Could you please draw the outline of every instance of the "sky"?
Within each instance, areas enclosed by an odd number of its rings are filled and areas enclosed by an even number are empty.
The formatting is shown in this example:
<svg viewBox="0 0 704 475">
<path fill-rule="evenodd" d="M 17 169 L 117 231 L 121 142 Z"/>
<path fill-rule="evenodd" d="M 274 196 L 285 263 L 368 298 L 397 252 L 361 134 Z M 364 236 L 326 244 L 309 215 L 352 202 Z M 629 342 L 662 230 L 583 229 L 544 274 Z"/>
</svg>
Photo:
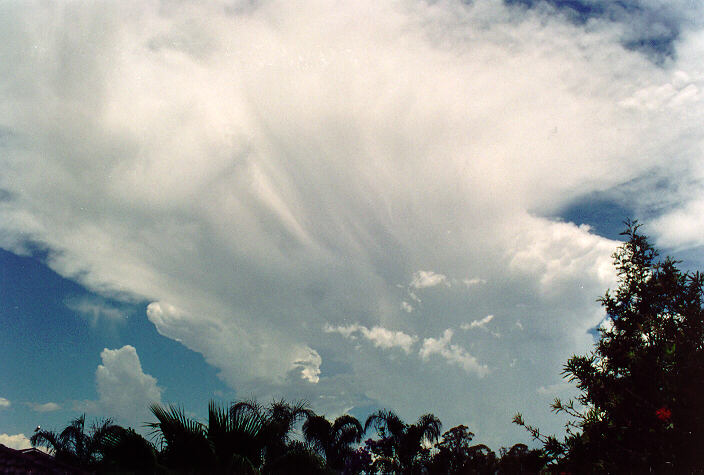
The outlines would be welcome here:
<svg viewBox="0 0 704 475">
<path fill-rule="evenodd" d="M 209 399 L 224 403 L 247 398 L 307 400 L 316 412 L 332 417 L 348 412 L 362 418 L 378 408 L 390 408 L 410 422 L 431 411 L 449 428 L 463 423 L 493 450 L 530 439 L 511 419 L 516 412 L 546 432 L 560 434 L 566 420 L 548 410 L 551 400 L 576 394 L 559 373 L 569 356 L 589 351 L 604 314 L 596 299 L 616 283 L 611 261 L 625 218 L 639 219 L 655 245 L 693 270 L 704 265 L 704 129 L 704 6 L 692 1 L 511 0 L 283 1 L 153 1 L 1 2 L 0 11 L 0 443 L 22 448 L 36 426 L 59 429 L 81 413 L 144 430 L 150 402 L 177 403 L 195 417 L 204 417 Z"/>
</svg>

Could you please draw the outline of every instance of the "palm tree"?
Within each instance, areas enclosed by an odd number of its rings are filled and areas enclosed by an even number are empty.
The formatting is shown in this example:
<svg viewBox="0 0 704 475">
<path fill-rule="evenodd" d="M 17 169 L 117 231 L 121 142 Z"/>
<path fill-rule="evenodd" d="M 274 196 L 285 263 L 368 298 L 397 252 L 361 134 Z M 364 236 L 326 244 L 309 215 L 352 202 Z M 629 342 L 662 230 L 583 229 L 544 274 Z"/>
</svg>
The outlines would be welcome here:
<svg viewBox="0 0 704 475">
<path fill-rule="evenodd" d="M 209 405 L 209 411 L 207 434 L 215 455 L 221 466 L 238 473 L 255 473 L 257 467 L 261 466 L 262 460 L 263 434 L 262 430 L 263 424 L 260 418 L 242 411 L 236 412 L 221 408 L 212 400 Z"/>
<path fill-rule="evenodd" d="M 140 473 L 153 473 L 157 467 L 156 450 L 153 444 L 148 441 L 141 435 L 137 433 L 132 428 L 126 429 L 119 427 L 116 430 L 107 436 L 104 444 L 102 461 L 101 462 L 101 469 L 109 473 L 121 473 L 125 472 Z"/>
<path fill-rule="evenodd" d="M 285 456 L 289 451 L 291 444 L 291 433 L 298 422 L 312 413 L 305 401 L 290 404 L 282 400 L 272 402 L 267 408 L 254 401 L 241 401 L 232 405 L 229 412 L 231 420 L 249 420 L 259 428 L 256 443 L 252 445 L 252 450 L 257 446 L 260 450 L 260 461 L 264 462 L 264 465 L 273 463 L 278 459 Z"/>
<path fill-rule="evenodd" d="M 107 438 L 121 428 L 113 424 L 111 419 L 107 419 L 93 423 L 89 432 L 85 432 L 85 413 L 74 420 L 59 433 L 37 429 L 30 439 L 32 446 L 45 446 L 58 460 L 84 468 L 95 466 L 101 459 Z"/>
<path fill-rule="evenodd" d="M 216 464 L 215 459 L 207 434 L 207 429 L 203 424 L 186 416 L 182 408 L 172 405 L 165 407 L 155 403 L 150 405 L 150 410 L 159 422 L 150 423 L 146 425 L 152 428 L 152 435 L 157 438 L 161 449 L 160 457 L 162 462 L 168 467 L 176 468 L 184 470 L 205 470 L 214 468 Z"/>
<path fill-rule="evenodd" d="M 282 400 L 265 407 L 253 401 L 244 401 L 233 404 L 227 410 L 210 401 L 207 425 L 186 416 L 183 409 L 171 405 L 166 407 L 154 403 L 150 408 L 158 422 L 148 424 L 161 446 L 161 459 L 166 466 L 182 470 L 216 472 L 256 473 L 267 470 L 268 465 L 290 454 L 292 445 L 290 434 L 296 423 L 311 412 L 304 403 L 288 404 Z M 296 446 L 297 453 L 301 452 L 300 447 Z"/>
<path fill-rule="evenodd" d="M 424 444 L 430 444 L 436 442 L 440 436 L 442 424 L 440 420 L 432 414 L 426 414 L 420 417 L 415 424 L 405 424 L 394 412 L 387 410 L 380 410 L 368 417 L 364 427 L 365 433 L 370 427 L 374 427 L 380 440 L 371 442 L 371 447 L 377 458 L 374 463 L 377 468 L 384 472 L 388 471 L 408 473 L 420 472 L 429 457 L 429 449 L 424 448 Z"/>
<path fill-rule="evenodd" d="M 315 447 L 324 456 L 328 466 L 335 470 L 342 471 L 345 466 L 345 460 L 353 453 L 352 444 L 359 443 L 364 432 L 360 422 L 354 417 L 350 415 L 343 415 L 339 417 L 332 423 L 322 416 L 310 414 L 302 428 L 305 439 Z"/>
</svg>

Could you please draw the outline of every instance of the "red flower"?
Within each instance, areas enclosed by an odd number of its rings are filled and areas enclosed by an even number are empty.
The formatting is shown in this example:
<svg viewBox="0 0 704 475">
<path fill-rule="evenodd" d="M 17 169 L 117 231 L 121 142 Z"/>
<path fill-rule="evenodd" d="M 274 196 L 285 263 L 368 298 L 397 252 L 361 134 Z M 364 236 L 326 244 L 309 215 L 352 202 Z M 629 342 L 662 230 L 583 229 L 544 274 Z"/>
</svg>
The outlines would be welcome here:
<svg viewBox="0 0 704 475">
<path fill-rule="evenodd" d="M 670 420 L 672 413 L 667 407 L 664 406 L 656 410 L 655 414 L 657 418 L 664 422 Z"/>
</svg>

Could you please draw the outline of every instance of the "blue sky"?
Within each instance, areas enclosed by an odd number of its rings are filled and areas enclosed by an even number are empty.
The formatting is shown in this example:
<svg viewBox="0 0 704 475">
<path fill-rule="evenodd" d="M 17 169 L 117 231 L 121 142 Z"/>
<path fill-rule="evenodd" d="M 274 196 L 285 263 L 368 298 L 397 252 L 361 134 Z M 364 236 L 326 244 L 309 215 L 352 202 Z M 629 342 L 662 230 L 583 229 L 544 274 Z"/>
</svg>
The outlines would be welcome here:
<svg viewBox="0 0 704 475">
<path fill-rule="evenodd" d="M 0 443 L 21 447 L 36 425 L 59 428 L 78 414 L 114 417 L 120 424 L 142 427 L 151 401 L 179 403 L 195 416 L 203 416 L 208 400 L 303 398 L 330 417 L 349 411 L 362 417 L 375 407 L 392 408 L 409 421 L 431 410 L 449 427 L 466 423 L 479 441 L 497 449 L 529 438 L 510 422 L 515 411 L 548 431 L 560 432 L 565 421 L 549 412 L 551 399 L 575 393 L 560 377 L 561 364 L 572 354 L 588 351 L 603 314 L 595 299 L 615 282 L 610 260 L 625 218 L 639 218 L 656 244 L 694 270 L 704 265 L 704 169 L 703 165 L 704 33 L 701 7 L 687 1 L 423 1 L 334 3 L 322 2 L 199 2 L 7 3 L 0 6 L 0 434 Z"/>
</svg>

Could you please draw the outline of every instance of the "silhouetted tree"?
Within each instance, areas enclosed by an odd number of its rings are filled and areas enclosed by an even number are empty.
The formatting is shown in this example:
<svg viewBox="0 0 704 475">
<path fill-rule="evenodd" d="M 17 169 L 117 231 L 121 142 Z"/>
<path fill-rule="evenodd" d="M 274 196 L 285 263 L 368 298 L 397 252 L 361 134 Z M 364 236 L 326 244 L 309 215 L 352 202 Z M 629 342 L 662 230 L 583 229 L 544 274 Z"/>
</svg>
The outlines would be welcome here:
<svg viewBox="0 0 704 475">
<path fill-rule="evenodd" d="M 102 453 L 102 459 L 100 465 L 101 471 L 112 473 L 154 473 L 157 467 L 156 447 L 132 429 L 126 429 L 118 427 L 106 436 L 104 441 Z"/>
<path fill-rule="evenodd" d="M 313 475 L 334 474 L 336 472 L 326 466 L 325 460 L 310 447 L 300 441 L 292 441 L 287 447 L 285 453 L 265 465 L 263 472 L 272 475 L 307 474 Z"/>
<path fill-rule="evenodd" d="M 179 470 L 194 472 L 210 470 L 214 471 L 218 464 L 215 456 L 215 452 L 208 439 L 208 431 L 206 426 L 200 422 L 186 416 L 183 409 L 172 405 L 164 407 L 158 404 L 151 404 L 150 409 L 159 422 L 146 424 L 152 428 L 152 434 L 158 439 L 161 450 L 159 456 L 161 462 L 167 467 Z"/>
<path fill-rule="evenodd" d="M 367 446 L 376 458 L 373 463 L 373 468 L 384 473 L 392 472 L 399 473 L 421 473 L 430 462 L 430 450 L 424 444 L 431 444 L 437 441 L 440 435 L 442 424 L 436 416 L 429 414 L 422 415 L 415 424 L 406 424 L 392 411 L 380 410 L 368 417 L 364 428 L 366 432 L 370 427 L 374 427 L 379 437 L 377 441 L 367 440 Z"/>
<path fill-rule="evenodd" d="M 488 475 L 496 473 L 498 462 L 496 455 L 489 447 L 483 444 L 479 444 L 470 447 L 469 449 L 467 466 L 470 468 L 469 473 L 480 475 Z"/>
<path fill-rule="evenodd" d="M 263 406 L 255 401 L 243 401 L 233 404 L 230 409 L 230 418 L 254 421 L 259 428 L 257 441 L 261 456 L 260 460 L 264 462 L 264 470 L 269 465 L 276 463 L 279 458 L 286 456 L 290 449 L 291 433 L 297 423 L 313 413 L 306 403 L 302 401 L 293 404 L 281 400 L 273 402 L 267 406 Z M 296 446 L 296 450 L 300 451 L 300 446 Z"/>
<path fill-rule="evenodd" d="M 500 451 L 501 456 L 498 462 L 499 472 L 503 474 L 538 474 L 547 462 L 547 458 L 541 449 L 530 449 L 524 444 L 520 443 L 513 445 L 510 449 L 502 448 Z"/>
<path fill-rule="evenodd" d="M 470 445 L 474 435 L 465 425 L 459 425 L 445 432 L 439 442 L 435 444 L 435 453 L 429 466 L 429 472 L 433 474 L 494 474 L 497 469 L 497 461 L 495 453 L 485 445 Z"/>
<path fill-rule="evenodd" d="M 546 452 L 554 456 L 563 467 L 572 471 L 637 472 L 687 472 L 704 469 L 704 399 L 704 335 L 703 280 L 702 274 L 682 272 L 671 258 L 656 262 L 657 253 L 635 223 L 627 222 L 626 241 L 613 255 L 619 285 L 614 291 L 608 290 L 600 300 L 606 312 L 609 324 L 600 329 L 600 338 L 594 351 L 588 355 L 570 357 L 564 369 L 565 377 L 576 384 L 581 393 L 576 402 L 555 400 L 553 410 L 571 415 L 566 440 L 560 443 L 553 437 L 546 437 L 536 428 L 527 426 L 519 413 L 513 421 L 524 426 L 545 445 Z"/>
<path fill-rule="evenodd" d="M 351 456 L 354 451 L 353 444 L 360 442 L 363 432 L 361 424 L 355 417 L 348 415 L 342 415 L 333 422 L 328 421 L 324 416 L 310 414 L 302 427 L 304 437 L 310 443 L 324 456 L 329 468 L 339 471 L 344 470 L 347 457 Z"/>
<path fill-rule="evenodd" d="M 452 428 L 444 433 L 441 440 L 434 445 L 437 451 L 433 457 L 430 472 L 439 474 L 443 473 L 450 474 L 465 473 L 465 469 L 469 458 L 470 443 L 474 436 L 465 425 L 461 425 Z"/>
<path fill-rule="evenodd" d="M 183 410 L 174 406 L 165 407 L 155 404 L 150 407 L 158 422 L 148 424 L 159 439 L 161 447 L 160 458 L 165 466 L 181 471 L 204 473 L 222 472 L 233 473 L 279 473 L 287 467 L 295 466 L 302 467 L 306 464 L 312 474 L 325 465 L 312 448 L 291 439 L 291 433 L 296 423 L 311 413 L 304 402 L 289 404 L 282 400 L 273 402 L 268 406 L 263 406 L 254 401 L 243 401 L 232 404 L 229 409 L 223 409 L 213 402 L 209 404 L 207 425 L 186 416 Z"/>
<path fill-rule="evenodd" d="M 108 419 L 93 423 L 88 433 L 85 429 L 85 413 L 70 422 L 70 424 L 59 433 L 43 430 L 38 430 L 31 436 L 30 441 L 33 446 L 45 446 L 59 460 L 83 468 L 93 468 L 101 460 L 106 438 L 120 428 L 112 423 L 112 420 Z"/>
<path fill-rule="evenodd" d="M 346 459 L 346 464 L 343 471 L 343 475 L 357 475 L 363 473 L 373 473 L 372 466 L 373 460 L 372 455 L 365 441 L 365 446 L 359 447 L 350 454 Z"/>
</svg>

